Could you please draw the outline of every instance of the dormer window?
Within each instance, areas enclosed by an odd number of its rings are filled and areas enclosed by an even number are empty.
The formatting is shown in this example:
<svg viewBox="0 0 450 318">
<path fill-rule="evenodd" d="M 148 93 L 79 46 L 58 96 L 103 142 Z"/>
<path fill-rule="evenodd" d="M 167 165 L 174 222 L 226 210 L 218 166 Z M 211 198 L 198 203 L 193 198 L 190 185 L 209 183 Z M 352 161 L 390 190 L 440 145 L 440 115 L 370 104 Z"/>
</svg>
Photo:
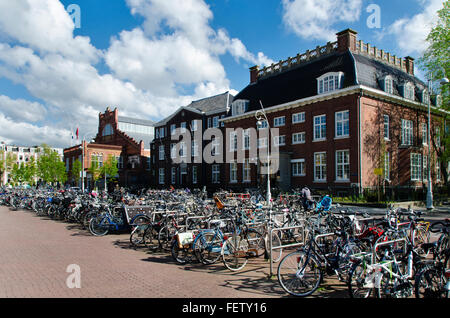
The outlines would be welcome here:
<svg viewBox="0 0 450 318">
<path fill-rule="evenodd" d="M 421 99 L 421 102 L 424 104 L 428 104 L 430 100 L 430 95 L 429 97 L 428 91 L 429 90 L 426 89 L 422 90 L 420 94 L 421 96 L 420 95 Z"/>
<path fill-rule="evenodd" d="M 442 105 L 442 96 L 440 95 L 436 95 L 436 99 L 435 103 L 436 107 L 441 107 Z"/>
<path fill-rule="evenodd" d="M 388 94 L 393 94 L 394 90 L 394 82 L 392 77 L 390 76 L 386 76 L 383 80 L 383 86 L 384 91 Z"/>
<path fill-rule="evenodd" d="M 415 100 L 415 89 L 413 84 L 409 82 L 403 85 L 403 97 L 410 100 Z"/>
<path fill-rule="evenodd" d="M 344 73 L 342 72 L 334 72 L 330 73 L 327 73 L 318 78 L 317 79 L 318 90 L 318 94 L 322 94 L 334 91 L 342 88 L 343 82 Z"/>
<path fill-rule="evenodd" d="M 232 103 L 232 116 L 234 116 L 239 115 L 245 113 L 248 109 L 249 100 L 237 100 Z"/>
</svg>

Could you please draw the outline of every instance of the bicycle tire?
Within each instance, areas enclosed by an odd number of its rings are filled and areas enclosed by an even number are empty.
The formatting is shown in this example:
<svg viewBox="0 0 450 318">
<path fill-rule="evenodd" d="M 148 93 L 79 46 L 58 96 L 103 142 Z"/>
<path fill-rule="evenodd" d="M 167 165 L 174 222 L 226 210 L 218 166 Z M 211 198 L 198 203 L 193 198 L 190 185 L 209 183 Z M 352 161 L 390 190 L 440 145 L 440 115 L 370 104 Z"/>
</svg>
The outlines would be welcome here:
<svg viewBox="0 0 450 318">
<path fill-rule="evenodd" d="M 323 277 L 323 273 L 319 262 L 313 256 L 309 256 L 303 251 L 296 251 L 285 256 L 280 262 L 278 267 L 277 276 L 278 282 L 285 291 L 291 295 L 298 297 L 306 297 L 311 295 L 318 289 Z"/>
<path fill-rule="evenodd" d="M 102 236 L 106 235 L 109 231 L 108 227 L 100 225 L 102 218 L 101 216 L 97 216 L 99 217 L 94 217 L 90 220 L 89 225 L 89 229 L 92 235 L 93 234 L 95 236 Z"/>
<path fill-rule="evenodd" d="M 368 272 L 368 268 L 364 262 L 358 262 L 353 264 L 349 272 L 348 276 L 347 285 L 350 298 L 369 298 L 374 292 L 372 287 L 367 286 L 367 277 L 370 273 Z"/>
<path fill-rule="evenodd" d="M 196 256 L 198 260 L 202 263 L 206 265 L 214 264 L 220 259 L 221 255 L 222 246 L 223 242 L 214 231 L 204 231 L 198 236 L 194 243 L 193 249 Z"/>
<path fill-rule="evenodd" d="M 443 272 L 437 268 L 433 266 L 424 268 L 416 277 L 415 282 L 415 298 L 448 298 L 447 293 L 444 288 L 447 281 Z"/>
<path fill-rule="evenodd" d="M 247 255 L 249 247 L 248 242 L 245 238 L 241 238 L 239 235 L 235 237 L 229 237 L 223 244 L 221 253 L 224 266 L 228 269 L 232 271 L 238 271 L 245 267 L 248 261 Z"/>
</svg>

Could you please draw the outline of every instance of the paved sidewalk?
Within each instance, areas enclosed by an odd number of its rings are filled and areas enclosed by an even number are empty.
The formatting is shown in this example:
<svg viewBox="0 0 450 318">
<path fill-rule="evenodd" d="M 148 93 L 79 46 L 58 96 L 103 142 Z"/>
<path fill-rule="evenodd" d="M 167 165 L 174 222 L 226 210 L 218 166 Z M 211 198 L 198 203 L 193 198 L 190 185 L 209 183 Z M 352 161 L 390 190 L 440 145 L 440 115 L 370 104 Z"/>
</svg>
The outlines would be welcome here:
<svg viewBox="0 0 450 318">
<path fill-rule="evenodd" d="M 42 297 L 46 298 L 97 297 L 108 298 L 112 297 L 125 298 L 245 298 L 286 297 L 276 279 L 270 281 L 267 277 L 269 270 L 268 262 L 263 260 L 251 260 L 245 269 L 237 273 L 230 272 L 220 263 L 210 266 L 191 264 L 184 266 L 174 263 L 169 253 L 152 253 L 145 249 L 130 249 L 129 234 L 109 235 L 102 237 L 95 237 L 75 225 L 35 216 L 31 211 L 12 211 L 5 207 L 0 207 L 0 298 L 29 298 Z M 73 273 L 65 271 L 70 264 L 80 265 L 81 275 L 81 288 L 69 289 L 66 284 L 66 279 Z"/>
</svg>

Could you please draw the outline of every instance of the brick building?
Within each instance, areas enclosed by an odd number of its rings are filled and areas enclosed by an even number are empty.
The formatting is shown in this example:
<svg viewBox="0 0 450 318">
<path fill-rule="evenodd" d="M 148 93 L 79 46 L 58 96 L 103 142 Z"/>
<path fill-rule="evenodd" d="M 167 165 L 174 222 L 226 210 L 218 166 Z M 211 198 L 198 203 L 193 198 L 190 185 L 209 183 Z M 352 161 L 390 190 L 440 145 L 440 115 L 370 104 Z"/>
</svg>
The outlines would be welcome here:
<svg viewBox="0 0 450 318">
<path fill-rule="evenodd" d="M 69 179 L 73 185 L 78 185 L 81 181 L 79 177 L 71 175 L 73 163 L 77 159 L 82 163 L 84 159 L 84 166 L 87 174 L 85 182 L 85 186 L 90 189 L 93 186 L 91 177 L 88 172 L 88 169 L 91 165 L 92 161 L 97 161 L 99 166 L 102 166 L 109 156 L 113 156 L 117 159 L 119 171 L 118 174 L 118 181 L 121 186 L 141 186 L 146 187 L 150 186 L 151 181 L 150 166 L 150 143 L 154 136 L 154 124 L 152 121 L 119 116 L 117 108 L 112 112 L 108 107 L 105 112 L 99 114 L 99 122 L 98 131 L 94 140 L 90 142 L 83 140 L 81 144 L 68 148 L 64 149 L 64 159 L 66 163 L 66 168 L 69 174 Z"/>
<path fill-rule="evenodd" d="M 349 29 L 337 34 L 337 41 L 261 69 L 257 66 L 250 68 L 250 84 L 235 97 L 229 113 L 222 121 L 227 129 L 244 129 L 236 133 L 228 132 L 227 138 L 234 141 L 226 151 L 234 155 L 235 160 L 224 164 L 226 173 L 224 187 L 238 189 L 263 186 L 266 177 L 261 175 L 261 161 L 251 153 L 252 146 L 259 149 L 267 147 L 267 137 L 260 137 L 249 142 L 245 132 L 248 128 L 255 128 L 259 134 L 269 128 L 278 128 L 279 134 L 271 136 L 271 147 L 277 146 L 279 151 L 278 170 L 271 175 L 272 185 L 287 190 L 307 185 L 314 189 L 332 189 L 346 191 L 374 187 L 381 179 L 386 185 L 413 188 L 426 187 L 428 158 L 432 169 L 432 179 L 434 183 L 442 183 L 441 167 L 436 162 L 436 151 L 427 144 L 428 102 L 430 98 L 432 118 L 431 136 L 438 145 L 439 136 L 443 129 L 448 129 L 443 120 L 449 113 L 440 108 L 440 96 L 428 91 L 427 85 L 414 76 L 414 59 L 410 57 L 400 58 L 357 40 L 357 32 Z M 257 127 L 256 114 L 263 106 L 268 119 L 262 127 Z M 244 148 L 244 160 L 237 160 L 236 152 Z"/>
<path fill-rule="evenodd" d="M 221 187 L 225 179 L 224 165 L 220 162 L 212 162 L 205 158 L 205 151 L 209 151 L 213 156 L 223 154 L 223 147 L 220 136 L 224 126 L 219 121 L 225 117 L 233 100 L 234 96 L 227 92 L 222 94 L 195 101 L 188 105 L 181 107 L 170 116 L 155 124 L 155 138 L 151 145 L 152 155 L 152 174 L 154 181 L 153 185 L 157 188 L 168 188 L 172 186 L 176 188 L 201 188 L 205 186 L 210 190 Z M 185 133 L 185 138 L 177 135 Z"/>
</svg>

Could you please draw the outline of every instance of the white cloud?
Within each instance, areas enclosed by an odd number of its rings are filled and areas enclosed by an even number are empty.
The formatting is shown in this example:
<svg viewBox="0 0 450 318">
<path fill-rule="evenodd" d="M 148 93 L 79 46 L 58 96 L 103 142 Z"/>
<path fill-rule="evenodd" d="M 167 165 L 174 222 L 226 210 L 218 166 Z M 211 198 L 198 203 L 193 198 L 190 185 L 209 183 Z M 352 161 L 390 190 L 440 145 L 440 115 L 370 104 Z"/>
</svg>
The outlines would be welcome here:
<svg viewBox="0 0 450 318">
<path fill-rule="evenodd" d="M 252 54 L 239 39 L 230 37 L 225 29 L 215 30 L 209 25 L 213 15 L 205 0 L 126 0 L 132 13 L 144 17 L 143 25 L 128 31 L 123 31 L 111 39 L 110 47 L 103 52 L 94 47 L 87 36 L 74 36 L 74 23 L 59 0 L 22 0 L 12 1 L 0 0 L 0 76 L 24 86 L 31 95 L 43 101 L 45 106 L 35 103 L 3 97 L 6 106 L 0 109 L 0 118 L 3 124 L 12 126 L 13 130 L 1 129 L 0 139 L 25 141 L 26 130 L 45 139 L 40 142 L 54 143 L 70 142 L 70 132 L 80 127 L 80 132 L 96 132 L 99 112 L 103 112 L 107 106 L 119 109 L 120 114 L 158 120 L 168 115 L 180 106 L 189 104 L 193 100 L 229 91 L 236 93 L 231 87 L 219 56 L 230 54 L 239 62 L 268 65 L 273 62 L 261 52 Z M 112 73 L 100 74 L 95 65 L 103 60 Z M 13 104 L 27 105 L 28 111 L 21 114 L 14 110 Z M 14 140 L 14 130 L 18 131 Z"/>
<path fill-rule="evenodd" d="M 417 0 L 420 4 L 422 8 L 421 12 L 409 18 L 404 18 L 396 20 L 392 25 L 390 25 L 386 31 L 387 35 L 393 35 L 399 48 L 403 51 L 405 55 L 409 54 L 410 55 L 415 54 L 422 55 L 428 46 L 426 39 L 432 28 L 437 21 L 438 16 L 436 12 L 444 6 L 442 0 Z"/>
<path fill-rule="evenodd" d="M 12 99 L 9 97 L 4 95 L 0 95 L 0 110 L 4 115 L 13 120 L 19 121 L 23 120 L 31 122 L 36 122 L 40 121 L 44 119 L 47 112 L 45 107 L 39 103 L 35 102 L 30 102 L 23 99 Z"/>
<path fill-rule="evenodd" d="M 53 126 L 42 126 L 42 127 L 25 122 L 19 122 L 8 118 L 1 113 L 0 114 L 0 140 L 13 144 L 20 145 L 41 145 L 42 143 L 46 143 L 56 147 L 66 147 L 68 146 L 66 141 L 71 139 L 70 129 L 60 129 Z"/>
<path fill-rule="evenodd" d="M 362 8 L 362 0 L 282 0 L 283 10 L 283 21 L 287 27 L 297 35 L 302 38 L 310 40 L 314 40 L 335 41 L 337 31 L 333 27 L 334 24 L 340 22 L 354 22 L 359 20 Z"/>
<path fill-rule="evenodd" d="M 91 45 L 88 37 L 77 36 L 73 38 L 74 25 L 73 21 L 67 13 L 63 5 L 58 0 L 18 0 L 14 1 L 6 0 L 0 0 L 0 34 L 13 39 L 41 53 L 58 53 L 71 59 L 94 62 L 98 61 L 101 52 Z"/>
</svg>

